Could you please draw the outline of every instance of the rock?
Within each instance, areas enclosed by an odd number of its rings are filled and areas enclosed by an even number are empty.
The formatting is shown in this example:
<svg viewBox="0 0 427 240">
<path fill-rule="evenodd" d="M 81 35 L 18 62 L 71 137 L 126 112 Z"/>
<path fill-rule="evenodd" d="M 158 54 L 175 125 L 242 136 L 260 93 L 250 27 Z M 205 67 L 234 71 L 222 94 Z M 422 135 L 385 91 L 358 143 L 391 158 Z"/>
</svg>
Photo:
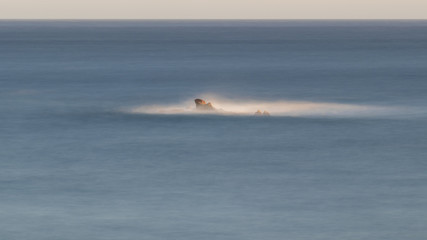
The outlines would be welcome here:
<svg viewBox="0 0 427 240">
<path fill-rule="evenodd" d="M 270 113 L 267 111 L 261 112 L 261 110 L 257 110 L 254 115 L 257 116 L 270 116 Z"/>
<path fill-rule="evenodd" d="M 232 113 L 230 112 L 225 111 L 222 109 L 216 109 L 210 102 L 206 103 L 207 102 L 202 99 L 195 99 L 194 101 L 196 105 L 196 110 L 201 111 L 215 111 L 221 113 Z M 270 114 L 268 111 L 264 111 L 258 110 L 253 114 L 256 116 L 270 116 Z"/>
<path fill-rule="evenodd" d="M 196 107 L 200 105 L 205 105 L 206 103 L 204 100 L 200 99 L 196 99 L 194 100 L 196 104 Z"/>
<path fill-rule="evenodd" d="M 195 99 L 194 102 L 195 100 L 196 108 L 197 110 L 208 111 L 212 111 L 216 110 L 210 102 L 208 103 L 207 103 L 202 99 Z"/>
</svg>

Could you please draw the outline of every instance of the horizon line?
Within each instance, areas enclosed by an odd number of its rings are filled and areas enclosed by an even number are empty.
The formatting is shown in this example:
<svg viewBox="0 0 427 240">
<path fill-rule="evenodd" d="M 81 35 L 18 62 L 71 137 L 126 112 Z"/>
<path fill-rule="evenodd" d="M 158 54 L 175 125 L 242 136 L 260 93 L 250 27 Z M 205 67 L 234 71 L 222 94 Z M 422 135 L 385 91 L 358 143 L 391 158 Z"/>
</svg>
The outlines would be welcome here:
<svg viewBox="0 0 427 240">
<path fill-rule="evenodd" d="M 254 19 L 247 18 L 237 19 L 231 18 L 232 19 L 208 18 L 204 19 L 192 18 L 187 19 L 181 18 L 121 18 L 0 18 L 0 21 L 7 20 L 18 20 L 47 21 L 51 20 L 62 21 L 71 21 L 75 20 L 90 21 L 90 20 L 97 21 L 109 21 L 113 20 L 134 21 L 188 21 L 427 21 L 427 18 L 423 19 L 411 18 L 389 18 L 391 19 L 383 18 L 336 18 L 327 19 L 321 18 L 290 18 L 286 19 L 260 18 L 252 18 Z"/>
</svg>

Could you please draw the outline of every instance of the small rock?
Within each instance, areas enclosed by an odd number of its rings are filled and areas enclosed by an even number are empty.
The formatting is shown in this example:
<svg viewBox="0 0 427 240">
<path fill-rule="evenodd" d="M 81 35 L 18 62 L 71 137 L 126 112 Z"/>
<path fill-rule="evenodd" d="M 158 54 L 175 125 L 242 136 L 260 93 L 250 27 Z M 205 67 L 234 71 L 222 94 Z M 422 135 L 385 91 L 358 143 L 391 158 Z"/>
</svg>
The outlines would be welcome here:
<svg viewBox="0 0 427 240">
<path fill-rule="evenodd" d="M 210 102 L 208 103 L 207 104 L 204 100 L 200 99 L 196 99 L 194 100 L 195 102 L 197 111 L 198 110 L 207 111 L 211 111 L 216 110 Z"/>
<path fill-rule="evenodd" d="M 257 110 L 254 115 L 257 116 L 261 116 L 264 114 L 259 110 Z"/>
</svg>

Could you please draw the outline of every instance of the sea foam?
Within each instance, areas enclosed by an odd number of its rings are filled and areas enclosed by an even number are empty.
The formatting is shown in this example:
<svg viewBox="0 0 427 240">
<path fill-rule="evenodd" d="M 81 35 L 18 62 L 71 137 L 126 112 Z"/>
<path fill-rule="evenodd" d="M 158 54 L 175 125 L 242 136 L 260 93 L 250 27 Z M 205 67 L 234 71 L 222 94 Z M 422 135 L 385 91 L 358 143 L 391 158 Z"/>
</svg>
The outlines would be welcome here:
<svg viewBox="0 0 427 240">
<path fill-rule="evenodd" d="M 321 116 L 326 117 L 368 117 L 392 115 L 398 112 L 397 107 L 351 104 L 324 102 L 282 100 L 264 101 L 249 99 L 234 99 L 210 95 L 202 97 L 200 97 L 211 103 L 218 111 L 197 111 L 194 103 L 194 99 L 190 99 L 174 104 L 158 104 L 142 105 L 131 108 L 126 111 L 136 114 L 207 114 L 231 116 L 252 116 L 257 110 L 268 111 L 273 116 L 296 116 L 317 117 Z"/>
</svg>

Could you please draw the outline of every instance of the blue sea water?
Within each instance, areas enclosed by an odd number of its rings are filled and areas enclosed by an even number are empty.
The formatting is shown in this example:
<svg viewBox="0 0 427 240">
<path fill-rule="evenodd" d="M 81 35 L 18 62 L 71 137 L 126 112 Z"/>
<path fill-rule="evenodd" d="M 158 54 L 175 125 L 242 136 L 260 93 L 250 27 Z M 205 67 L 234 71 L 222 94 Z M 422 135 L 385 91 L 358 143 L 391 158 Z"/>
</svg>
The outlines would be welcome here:
<svg viewBox="0 0 427 240">
<path fill-rule="evenodd" d="M 427 234 L 427 21 L 4 21 L 0 22 L 0 238 L 12 240 L 104 239 L 119 240 L 150 239 L 197 240 L 201 239 L 242 240 L 254 239 L 331 240 L 425 240 Z M 240 111 L 245 114 L 193 114 L 192 99 L 202 97 L 225 110 Z M 272 117 L 252 117 L 252 106 L 267 106 Z"/>
</svg>

